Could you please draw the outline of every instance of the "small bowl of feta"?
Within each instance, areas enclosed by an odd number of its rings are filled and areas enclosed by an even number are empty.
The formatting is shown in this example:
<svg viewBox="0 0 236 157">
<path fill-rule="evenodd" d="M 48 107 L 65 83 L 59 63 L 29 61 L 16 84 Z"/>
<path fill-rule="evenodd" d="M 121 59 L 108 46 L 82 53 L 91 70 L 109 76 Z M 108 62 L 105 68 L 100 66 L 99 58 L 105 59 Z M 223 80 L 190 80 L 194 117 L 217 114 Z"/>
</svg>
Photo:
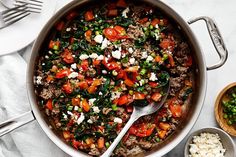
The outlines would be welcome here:
<svg viewBox="0 0 236 157">
<path fill-rule="evenodd" d="M 184 151 L 185 157 L 235 157 L 236 155 L 235 146 L 234 142 L 230 136 L 224 131 L 218 128 L 212 127 L 210 128 L 203 128 L 192 133 L 189 137 L 185 145 L 185 149 Z"/>
</svg>

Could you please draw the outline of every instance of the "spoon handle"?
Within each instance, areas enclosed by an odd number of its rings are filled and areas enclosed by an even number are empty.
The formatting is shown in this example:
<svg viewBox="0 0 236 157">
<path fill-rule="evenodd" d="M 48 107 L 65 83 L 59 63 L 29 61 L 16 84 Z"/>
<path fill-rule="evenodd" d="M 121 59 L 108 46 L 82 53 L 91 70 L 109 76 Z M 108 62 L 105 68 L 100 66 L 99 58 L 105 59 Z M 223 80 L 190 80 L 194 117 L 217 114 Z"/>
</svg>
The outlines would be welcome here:
<svg viewBox="0 0 236 157">
<path fill-rule="evenodd" d="M 106 151 L 101 157 L 109 157 L 112 153 L 113 151 L 122 139 L 123 137 L 132 125 L 139 117 L 136 113 L 135 110 L 134 110 L 129 120 L 126 124 L 124 128 L 122 130 L 118 135 L 111 145 L 110 146 Z"/>
</svg>

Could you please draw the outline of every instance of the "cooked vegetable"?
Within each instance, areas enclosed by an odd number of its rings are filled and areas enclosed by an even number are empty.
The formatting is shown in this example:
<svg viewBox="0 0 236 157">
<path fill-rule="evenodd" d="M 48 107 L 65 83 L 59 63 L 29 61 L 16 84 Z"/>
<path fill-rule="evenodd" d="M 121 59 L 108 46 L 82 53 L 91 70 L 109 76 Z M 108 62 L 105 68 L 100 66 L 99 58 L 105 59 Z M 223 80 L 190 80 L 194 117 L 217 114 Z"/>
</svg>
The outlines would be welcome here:
<svg viewBox="0 0 236 157">
<path fill-rule="evenodd" d="M 133 111 L 133 104 L 142 107 L 152 103 L 157 104 L 165 94 L 162 88 L 170 83 L 170 91 L 166 102 L 160 110 L 152 115 L 140 118 L 129 130 L 122 141 L 123 141 L 116 150 L 113 156 L 135 156 L 131 153 L 134 148 L 143 152 L 148 151 L 139 143 L 145 143 L 150 149 L 155 145 L 165 140 L 178 126 L 184 111 L 182 106 L 191 104 L 191 95 L 194 94 L 194 61 L 189 47 L 176 25 L 177 24 L 171 22 L 165 14 L 151 6 L 137 6 L 137 4 L 128 3 L 124 0 L 117 0 L 105 4 L 101 4 L 102 7 L 92 6 L 88 8 L 80 9 L 76 10 L 65 15 L 61 21 L 57 22 L 54 29 L 48 37 L 48 41 L 45 41 L 45 47 L 40 54 L 35 72 L 35 87 L 39 105 L 45 113 L 57 133 L 61 133 L 62 137 L 74 148 L 85 152 L 92 156 L 100 156 L 108 148 L 127 122 Z M 227 110 L 225 117 L 233 122 L 233 112 Z M 122 154 L 122 150 L 127 153 Z"/>
</svg>

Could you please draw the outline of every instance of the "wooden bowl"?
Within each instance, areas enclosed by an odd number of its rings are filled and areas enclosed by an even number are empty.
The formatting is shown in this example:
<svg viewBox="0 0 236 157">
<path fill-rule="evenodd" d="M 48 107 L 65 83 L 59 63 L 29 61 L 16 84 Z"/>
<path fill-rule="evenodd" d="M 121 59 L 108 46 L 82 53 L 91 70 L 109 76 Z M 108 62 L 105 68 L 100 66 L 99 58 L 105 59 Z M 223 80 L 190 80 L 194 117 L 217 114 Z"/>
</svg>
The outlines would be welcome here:
<svg viewBox="0 0 236 157">
<path fill-rule="evenodd" d="M 236 87 L 236 82 L 232 83 L 227 86 L 221 91 L 217 97 L 215 104 L 214 113 L 215 111 L 215 117 L 217 122 L 222 129 L 228 133 L 233 136 L 236 136 L 236 124 L 230 125 L 228 125 L 226 119 L 223 118 L 224 113 L 223 112 L 223 107 L 221 102 L 223 97 L 227 91 L 233 87 Z"/>
</svg>

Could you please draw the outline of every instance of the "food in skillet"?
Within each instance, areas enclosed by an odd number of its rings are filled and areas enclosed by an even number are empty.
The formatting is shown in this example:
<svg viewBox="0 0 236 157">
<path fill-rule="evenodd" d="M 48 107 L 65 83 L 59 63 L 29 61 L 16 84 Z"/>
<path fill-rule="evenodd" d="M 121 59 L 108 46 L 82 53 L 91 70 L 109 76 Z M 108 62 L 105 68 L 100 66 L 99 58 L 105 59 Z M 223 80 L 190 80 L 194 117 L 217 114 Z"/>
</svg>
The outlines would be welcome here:
<svg viewBox="0 0 236 157">
<path fill-rule="evenodd" d="M 107 149 L 128 120 L 132 112 L 132 104 L 136 102 L 147 105 L 151 102 L 159 102 L 163 96 L 162 87 L 166 85 L 168 78 L 172 81 L 169 95 L 165 104 L 158 113 L 140 118 L 130 129 L 122 141 L 113 154 L 115 156 L 130 156 L 145 152 L 156 146 L 170 136 L 176 129 L 181 121 L 181 117 L 185 112 L 184 108 L 191 103 L 191 97 L 194 87 L 194 68 L 190 49 L 183 36 L 176 25 L 172 23 L 165 14 L 149 6 L 129 4 L 123 0 L 119 0 L 114 3 L 108 3 L 102 6 L 95 6 L 82 11 L 80 10 L 72 12 L 59 21 L 46 44 L 46 47 L 40 54 L 35 73 L 35 87 L 38 98 L 38 104 L 45 112 L 51 122 L 53 128 L 60 132 L 63 138 L 76 149 L 83 151 L 93 156 L 99 156 Z"/>
</svg>

